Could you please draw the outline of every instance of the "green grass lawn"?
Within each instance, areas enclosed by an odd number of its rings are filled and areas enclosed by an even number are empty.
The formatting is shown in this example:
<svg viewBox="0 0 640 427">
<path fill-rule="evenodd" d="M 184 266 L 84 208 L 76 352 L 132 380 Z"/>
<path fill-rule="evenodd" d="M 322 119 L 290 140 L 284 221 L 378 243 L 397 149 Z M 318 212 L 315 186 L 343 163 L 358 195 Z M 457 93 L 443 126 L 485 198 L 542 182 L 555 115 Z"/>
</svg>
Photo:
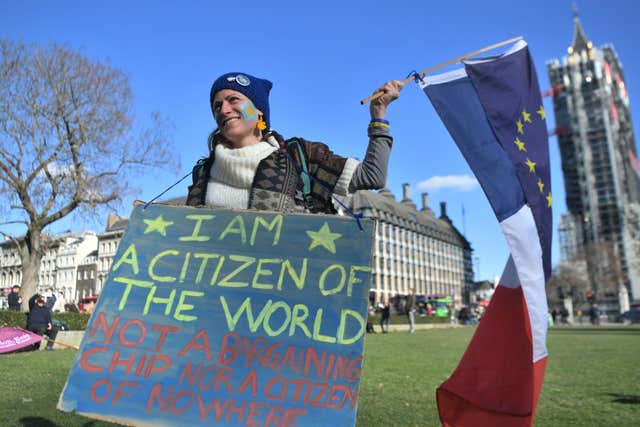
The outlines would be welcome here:
<svg viewBox="0 0 640 427">
<path fill-rule="evenodd" d="M 538 407 L 535 426 L 640 426 L 640 328 L 608 328 L 555 328 L 550 330 L 548 341 L 550 354 L 545 382 Z M 357 422 L 358 427 L 393 426 L 439 426 L 435 398 L 435 388 L 453 371 L 473 332 L 471 327 L 466 328 L 419 330 L 413 335 L 401 333 L 367 335 Z M 71 349 L 51 352 L 22 353 L 0 357 L 2 368 L 0 426 L 78 426 L 93 427 L 114 425 L 55 410 L 55 406 L 75 354 Z"/>
</svg>

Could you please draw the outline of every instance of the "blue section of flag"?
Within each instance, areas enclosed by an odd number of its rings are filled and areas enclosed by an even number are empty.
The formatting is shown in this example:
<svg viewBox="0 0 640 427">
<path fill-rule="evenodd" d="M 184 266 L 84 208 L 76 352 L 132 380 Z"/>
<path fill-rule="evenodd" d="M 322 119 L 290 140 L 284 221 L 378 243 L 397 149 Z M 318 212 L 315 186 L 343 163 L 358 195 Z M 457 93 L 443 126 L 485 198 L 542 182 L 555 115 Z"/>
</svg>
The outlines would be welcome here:
<svg viewBox="0 0 640 427">
<path fill-rule="evenodd" d="M 533 213 L 543 254 L 543 263 L 545 274 L 545 279 L 549 279 L 551 268 L 551 235 L 552 231 L 551 188 L 549 161 L 548 134 L 537 77 L 528 46 L 512 53 L 490 61 L 466 64 L 465 69 L 473 84 L 488 120 L 501 146 L 516 168 L 518 179 L 526 197 L 527 202 Z"/>
<path fill-rule="evenodd" d="M 549 278 L 551 267 L 551 197 L 547 132 L 545 117 L 535 70 L 526 45 L 519 50 L 493 59 L 466 63 L 466 74 L 452 73 L 452 78 L 447 80 L 445 75 L 426 83 L 425 91 L 480 183 L 497 217 L 500 222 L 517 212 L 525 203 L 532 209 L 542 250 L 545 278 Z"/>
<path fill-rule="evenodd" d="M 525 196 L 517 179 L 515 167 L 499 144 L 488 122 L 471 81 L 468 77 L 463 77 L 453 81 L 427 86 L 425 90 L 443 122 L 464 156 L 482 187 L 499 221 L 506 219 L 518 211 L 525 204 Z"/>
</svg>

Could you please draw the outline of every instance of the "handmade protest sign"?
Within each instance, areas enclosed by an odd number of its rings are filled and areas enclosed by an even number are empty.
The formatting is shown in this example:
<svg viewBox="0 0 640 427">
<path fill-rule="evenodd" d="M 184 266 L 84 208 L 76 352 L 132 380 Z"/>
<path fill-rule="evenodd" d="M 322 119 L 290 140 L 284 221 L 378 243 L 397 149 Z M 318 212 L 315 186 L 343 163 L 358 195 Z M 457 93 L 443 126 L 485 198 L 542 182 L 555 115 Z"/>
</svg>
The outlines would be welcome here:
<svg viewBox="0 0 640 427">
<path fill-rule="evenodd" d="M 311 426 L 354 426 L 358 398 L 369 287 L 373 220 L 362 220 L 363 231 L 352 218 L 318 215 L 288 215 L 268 212 L 219 210 L 154 205 L 135 208 L 113 262 L 108 279 L 86 331 L 57 408 L 131 425 Z"/>
</svg>

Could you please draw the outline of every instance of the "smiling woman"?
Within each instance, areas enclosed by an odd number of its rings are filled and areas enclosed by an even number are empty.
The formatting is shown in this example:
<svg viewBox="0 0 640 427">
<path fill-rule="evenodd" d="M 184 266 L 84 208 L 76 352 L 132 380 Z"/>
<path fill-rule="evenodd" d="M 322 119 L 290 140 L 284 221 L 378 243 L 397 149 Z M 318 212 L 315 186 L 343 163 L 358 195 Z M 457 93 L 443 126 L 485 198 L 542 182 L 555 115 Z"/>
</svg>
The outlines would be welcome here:
<svg viewBox="0 0 640 427">
<path fill-rule="evenodd" d="M 379 189 L 385 185 L 388 160 L 393 139 L 389 132 L 389 123 L 386 119 L 386 110 L 389 103 L 398 98 L 403 82 L 389 81 L 378 89 L 383 95 L 372 102 L 370 107 L 371 119 L 368 128 L 369 143 L 363 163 L 334 154 L 327 145 L 298 138 L 285 139 L 270 127 L 269 93 L 272 87 L 272 82 L 244 73 L 233 72 L 222 75 L 213 83 L 210 93 L 210 102 L 217 129 L 208 137 L 210 156 L 198 162 L 193 171 L 193 183 L 189 188 L 187 204 L 194 206 L 212 206 L 241 209 L 251 209 L 290 212 L 335 213 L 331 193 L 344 196 L 361 189 Z"/>
</svg>

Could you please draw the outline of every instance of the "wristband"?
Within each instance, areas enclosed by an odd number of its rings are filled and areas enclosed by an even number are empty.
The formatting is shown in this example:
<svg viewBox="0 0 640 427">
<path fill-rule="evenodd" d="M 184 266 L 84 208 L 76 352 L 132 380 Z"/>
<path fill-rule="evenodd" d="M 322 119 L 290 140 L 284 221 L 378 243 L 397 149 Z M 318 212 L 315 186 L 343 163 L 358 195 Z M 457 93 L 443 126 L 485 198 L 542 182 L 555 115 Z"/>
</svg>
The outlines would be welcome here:
<svg viewBox="0 0 640 427">
<path fill-rule="evenodd" d="M 369 122 L 369 127 L 379 127 L 390 128 L 390 126 L 389 121 L 382 119 L 371 119 L 370 124 Z"/>
</svg>

